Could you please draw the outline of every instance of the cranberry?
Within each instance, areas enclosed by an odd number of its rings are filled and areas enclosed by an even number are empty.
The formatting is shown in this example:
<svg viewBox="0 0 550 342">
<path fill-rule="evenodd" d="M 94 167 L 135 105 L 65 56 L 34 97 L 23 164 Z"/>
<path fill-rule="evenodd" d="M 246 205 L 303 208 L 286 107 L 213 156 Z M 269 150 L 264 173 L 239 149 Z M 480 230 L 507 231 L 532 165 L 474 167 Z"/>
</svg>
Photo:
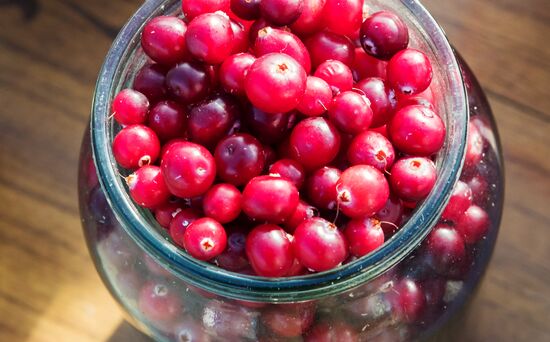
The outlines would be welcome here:
<svg viewBox="0 0 550 342">
<path fill-rule="evenodd" d="M 351 35 L 358 31 L 361 25 L 363 9 L 363 0 L 327 0 L 323 10 L 323 25 L 330 31 L 344 35 Z"/>
<path fill-rule="evenodd" d="M 458 181 L 454 188 L 448 203 L 443 212 L 441 218 L 445 220 L 449 220 L 457 222 L 459 218 L 463 216 L 464 212 L 469 208 L 472 203 L 472 192 L 468 185 L 462 181 Z"/>
<path fill-rule="evenodd" d="M 479 164 L 483 156 L 484 143 L 483 138 L 479 130 L 475 125 L 470 122 L 468 127 L 469 127 L 467 139 L 466 155 L 465 158 L 464 165 L 466 168 L 470 168 L 474 167 Z"/>
<path fill-rule="evenodd" d="M 294 250 L 296 257 L 300 263 L 309 269 L 318 272 L 329 270 L 339 265 L 346 259 L 348 246 L 345 238 L 342 232 L 333 224 L 322 218 L 315 217 L 302 222 L 296 229 L 294 233 Z"/>
<path fill-rule="evenodd" d="M 149 107 L 149 102 L 146 96 L 139 92 L 131 89 L 124 89 L 117 94 L 112 103 L 112 111 L 114 118 L 119 124 L 124 125 L 141 124 L 145 122 L 146 120 Z"/>
<path fill-rule="evenodd" d="M 233 94 L 240 95 L 245 95 L 244 85 L 244 81 L 249 68 L 255 62 L 255 57 L 247 53 L 241 53 L 230 56 L 226 59 L 221 66 L 219 74 L 220 74 L 220 82 L 226 92 Z"/>
<path fill-rule="evenodd" d="M 186 19 L 191 20 L 196 17 L 202 14 L 210 13 L 218 11 L 226 11 L 229 7 L 229 0 L 194 0 L 192 1 L 182 1 L 182 11 L 186 18 Z"/>
<path fill-rule="evenodd" d="M 169 232 L 171 237 L 176 244 L 181 247 L 184 247 L 183 242 L 183 235 L 188 226 L 193 222 L 201 217 L 200 213 L 192 209 L 187 208 L 185 209 L 180 209 L 176 214 L 171 221 L 169 225 Z"/>
<path fill-rule="evenodd" d="M 373 167 L 368 165 L 357 165 L 349 168 L 344 171 L 336 185 L 337 193 L 337 199 L 340 210 L 347 216 L 353 218 L 359 218 L 365 216 L 371 216 L 384 207 L 385 204 L 389 197 L 389 186 L 384 176 L 380 171 Z"/>
<path fill-rule="evenodd" d="M 183 243 L 184 247 L 189 254 L 195 258 L 201 260 L 209 260 L 217 256 L 222 253 L 226 246 L 227 240 L 226 232 L 222 225 L 215 220 L 210 218 L 202 218 L 192 222 L 185 231 L 183 237 Z"/>
<path fill-rule="evenodd" d="M 294 128 L 290 136 L 290 146 L 293 158 L 302 164 L 306 170 L 313 170 L 326 165 L 332 161 L 336 156 L 340 148 L 340 135 L 336 128 L 326 119 L 319 117 L 314 117 L 305 119 L 298 123 Z"/>
<path fill-rule="evenodd" d="M 130 195 L 135 202 L 139 205 L 146 208 L 154 208 L 166 202 L 170 195 L 163 178 L 160 167 L 151 165 L 147 165 L 142 167 L 127 177 L 126 180 L 129 190 Z"/>
<path fill-rule="evenodd" d="M 390 238 L 399 228 L 400 225 L 403 220 L 404 211 L 404 207 L 402 201 L 398 197 L 394 195 L 390 195 L 390 196 L 384 207 L 378 211 L 375 215 L 376 218 L 380 220 L 381 226 L 384 232 L 386 240 Z"/>
<path fill-rule="evenodd" d="M 312 33 L 319 29 L 322 20 L 322 16 L 323 8 L 327 0 L 303 0 L 303 9 L 301 14 L 295 22 L 291 24 L 290 28 L 297 34 L 302 35 L 307 35 Z"/>
<path fill-rule="evenodd" d="M 394 55 L 407 47 L 409 40 L 409 35 L 407 26 L 398 16 L 393 13 L 386 11 L 382 11 L 373 14 L 362 23 L 360 31 L 360 36 L 361 44 L 364 50 L 371 55 L 379 59 L 388 60 Z"/>
<path fill-rule="evenodd" d="M 397 101 L 395 108 L 396 111 L 400 110 L 405 107 L 419 105 L 427 108 L 430 110 L 435 112 L 436 110 L 432 100 L 428 100 L 426 97 L 422 96 L 427 90 L 431 89 L 429 88 L 422 93 L 417 95 L 405 96 L 398 96 Z"/>
<path fill-rule="evenodd" d="M 314 74 L 314 76 L 318 77 L 326 81 L 331 87 L 334 93 L 337 93 L 349 90 L 353 87 L 353 76 L 350 68 L 341 62 L 336 60 L 329 60 L 320 64 Z"/>
<path fill-rule="evenodd" d="M 366 97 L 370 100 L 373 117 L 371 127 L 379 127 L 384 125 L 391 120 L 392 116 L 395 99 L 395 94 L 386 84 L 383 79 L 373 77 L 364 79 L 355 85 L 356 88 L 363 92 Z"/>
<path fill-rule="evenodd" d="M 223 224 L 235 220 L 239 215 L 241 211 L 241 202 L 242 196 L 239 190 L 234 185 L 228 184 L 218 184 L 214 186 L 205 194 L 203 202 L 203 210 L 205 215 L 214 219 Z"/>
<path fill-rule="evenodd" d="M 233 34 L 233 46 L 231 50 L 231 54 L 234 54 L 246 52 L 249 50 L 249 33 L 247 28 L 243 24 L 239 22 L 234 20 L 230 20 L 230 23 Z"/>
<path fill-rule="evenodd" d="M 164 228 L 169 228 L 171 222 L 176 215 L 181 211 L 183 207 L 183 203 L 179 201 L 169 201 L 155 208 L 154 213 L 156 221 Z"/>
<path fill-rule="evenodd" d="M 424 156 L 428 156 L 439 151 L 443 145 L 445 138 L 446 131 L 445 126 L 441 118 L 428 108 L 416 105 L 406 107 L 398 111 L 394 116 L 389 125 L 389 135 L 396 148 L 405 153 L 413 155 Z"/>
<path fill-rule="evenodd" d="M 253 63 L 248 72 L 245 79 L 245 88 L 247 96 L 252 104 L 265 112 L 272 113 L 287 112 L 295 108 L 299 103 L 305 91 L 307 75 L 302 66 L 293 58 L 283 53 L 271 53 L 260 57 Z"/>
<path fill-rule="evenodd" d="M 168 321 L 172 321 L 177 318 L 182 312 L 182 304 L 178 293 L 170 286 L 159 281 L 145 283 L 140 292 L 138 302 L 139 311 L 143 314 L 146 319 L 152 322 L 159 323 Z"/>
<path fill-rule="evenodd" d="M 384 243 L 384 232 L 381 227 L 380 221 L 373 218 L 363 218 L 352 220 L 347 224 L 344 233 L 348 243 L 350 252 L 353 255 L 359 257 L 365 256 L 378 248 Z"/>
<path fill-rule="evenodd" d="M 357 134 L 367 130 L 371 124 L 373 113 L 370 106 L 370 101 L 365 96 L 353 91 L 344 91 L 335 96 L 328 112 L 328 115 L 332 122 L 343 132 L 351 134 Z"/>
<path fill-rule="evenodd" d="M 379 133 L 372 131 L 366 131 L 356 136 L 352 141 L 347 152 L 348 161 L 353 165 L 357 165 L 361 164 L 373 166 L 382 172 L 386 172 L 390 170 L 394 162 L 395 154 L 393 147 L 389 140 Z"/>
<path fill-rule="evenodd" d="M 211 337 L 207 334 L 199 323 L 195 321 L 193 317 L 189 315 L 182 316 L 181 323 L 174 326 L 173 333 L 176 341 L 185 342 L 211 342 Z"/>
<path fill-rule="evenodd" d="M 194 103 L 206 97 L 211 86 L 211 81 L 210 76 L 205 66 L 200 63 L 194 62 L 186 62 L 176 66 L 169 71 L 166 77 L 166 85 L 169 92 L 174 99 L 184 104 Z"/>
<path fill-rule="evenodd" d="M 256 273 L 261 276 L 272 277 L 281 277 L 287 274 L 294 262 L 294 254 L 292 248 L 292 244 L 284 230 L 277 225 L 269 224 L 265 224 L 256 227 L 248 234 L 246 242 L 246 253 L 249 259 L 251 265 Z"/>
<path fill-rule="evenodd" d="M 196 17 L 189 23 L 185 37 L 188 50 L 196 59 L 203 61 L 208 64 L 217 64 L 223 62 L 231 53 L 233 46 L 234 35 L 229 18 L 225 14 L 215 13 L 205 13 Z"/>
<path fill-rule="evenodd" d="M 399 160 L 394 164 L 391 170 L 389 180 L 393 191 L 403 200 L 411 202 L 419 201 L 427 197 L 434 185 L 436 180 L 436 170 L 434 164 L 430 159 L 419 157 L 407 157 Z"/>
<path fill-rule="evenodd" d="M 261 0 L 260 7 L 261 13 L 266 20 L 280 26 L 288 25 L 296 21 L 301 14 L 303 9 L 303 0 Z"/>
<path fill-rule="evenodd" d="M 286 133 L 291 127 L 294 121 L 292 112 L 284 113 L 268 113 L 250 105 L 248 110 L 245 114 L 245 122 L 249 130 L 262 142 L 266 144 L 274 144 L 279 142 L 284 138 Z"/>
<path fill-rule="evenodd" d="M 403 278 L 393 287 L 392 291 L 388 292 L 390 301 L 400 319 L 407 322 L 413 322 L 420 318 L 426 306 L 426 300 L 423 291 L 418 283 L 411 279 Z"/>
<path fill-rule="evenodd" d="M 133 84 L 133 89 L 145 95 L 148 99 L 150 103 L 153 103 L 163 99 L 166 95 L 165 79 L 167 71 L 165 67 L 159 64 L 149 64 L 142 67 L 135 77 Z"/>
<path fill-rule="evenodd" d="M 180 19 L 173 16 L 160 16 L 152 19 L 147 23 L 143 29 L 141 39 L 141 45 L 144 51 L 150 58 L 159 63 L 167 65 L 173 65 L 185 59 L 187 53 L 186 46 L 185 37 L 187 29 L 187 25 Z"/>
<path fill-rule="evenodd" d="M 297 162 L 291 159 L 281 159 L 269 167 L 269 172 L 272 176 L 274 174 L 289 180 L 299 189 L 302 185 L 305 179 L 305 172 L 302 166 Z"/>
<path fill-rule="evenodd" d="M 144 165 L 148 165 L 154 163 L 158 157 L 160 152 L 160 142 L 153 130 L 143 125 L 133 125 L 123 128 L 115 137 L 112 144 L 113 154 L 118 164 L 124 168 L 129 169 L 135 169 Z"/>
<path fill-rule="evenodd" d="M 271 53 L 280 52 L 288 55 L 296 60 L 304 68 L 305 72 L 309 74 L 311 70 L 311 62 L 308 50 L 299 38 L 293 34 L 284 30 L 270 27 L 266 27 L 258 31 L 258 34 L 254 46 L 255 55 L 258 57 Z"/>
<path fill-rule="evenodd" d="M 249 267 L 249 263 L 245 249 L 246 241 L 248 232 L 243 228 L 239 226 L 230 226 L 227 230 L 227 248 L 221 254 L 216 257 L 215 261 L 218 266 L 229 271 L 240 271 Z"/>
<path fill-rule="evenodd" d="M 216 167 L 214 159 L 208 150 L 201 146 L 190 142 L 176 142 L 167 149 L 162 157 L 161 166 L 166 183 L 171 193 L 178 197 L 187 198 L 197 196 L 206 192 L 210 187 L 214 181 L 216 173 Z"/>
<path fill-rule="evenodd" d="M 488 191 L 489 185 L 487 181 L 482 175 L 476 175 L 467 181 L 467 183 L 470 188 L 472 192 L 473 203 L 478 204 L 476 205 L 481 205 L 485 204 L 488 198 Z"/>
<path fill-rule="evenodd" d="M 307 269 L 295 258 L 292 266 L 289 271 L 286 275 L 288 277 L 292 277 L 296 276 L 305 275 L 308 273 Z"/>
<path fill-rule="evenodd" d="M 188 123 L 188 133 L 190 140 L 207 147 L 213 147 L 226 135 L 233 125 L 240 112 L 237 101 L 228 95 L 217 95 L 194 107 L 190 113 Z"/>
<path fill-rule="evenodd" d="M 258 34 L 258 32 L 262 29 L 266 27 L 273 27 L 275 28 L 279 26 L 273 25 L 272 25 L 263 18 L 254 21 L 249 30 L 249 43 L 254 44 L 257 38 Z"/>
<path fill-rule="evenodd" d="M 328 60 L 337 60 L 349 66 L 351 66 L 354 60 L 355 54 L 355 49 L 353 44 L 348 37 L 331 32 L 325 31 L 320 31 L 312 36 L 306 41 L 306 45 L 309 51 L 310 51 L 312 64 L 315 69 L 317 67 L 322 63 Z"/>
<path fill-rule="evenodd" d="M 298 226 L 304 221 L 313 217 L 317 216 L 318 210 L 310 205 L 303 201 L 300 201 L 296 209 L 287 221 L 284 226 L 285 230 L 290 233 L 293 233 Z"/>
<path fill-rule="evenodd" d="M 263 146 L 263 150 L 265 157 L 265 165 L 267 166 L 271 165 L 276 162 L 278 157 L 277 154 L 273 148 L 269 146 L 265 145 Z"/>
<path fill-rule="evenodd" d="M 310 329 L 304 339 L 305 342 L 360 342 L 359 336 L 352 326 L 342 321 L 337 322 L 326 322 L 318 323 Z"/>
<path fill-rule="evenodd" d="M 261 0 L 231 0 L 230 5 L 231 11 L 240 18 L 247 20 L 255 20 L 260 18 L 261 14 L 260 10 L 260 6 Z"/>
<path fill-rule="evenodd" d="M 441 225 L 435 227 L 428 236 L 427 240 L 427 250 L 430 257 L 432 266 L 439 272 L 444 274 L 464 260 L 466 252 L 462 236 L 454 229 L 447 226 Z"/>
<path fill-rule="evenodd" d="M 306 186 L 308 198 L 318 208 L 331 210 L 336 208 L 337 198 L 337 194 L 336 185 L 341 175 L 340 170 L 330 167 L 324 167 L 315 171 L 308 179 Z"/>
<path fill-rule="evenodd" d="M 387 79 L 392 88 L 401 93 L 409 95 L 419 94 L 429 87 L 432 79 L 432 67 L 429 59 L 423 52 L 413 49 L 406 49 L 395 54 L 389 62 L 387 68 Z"/>
<path fill-rule="evenodd" d="M 307 76 L 306 90 L 297 108 L 298 111 L 307 116 L 319 116 L 326 112 L 331 103 L 333 98 L 331 89 L 328 83 L 319 77 L 311 76 Z"/>
<path fill-rule="evenodd" d="M 311 303 L 298 303 L 294 304 L 283 304 L 273 305 L 263 312 L 261 319 L 265 326 L 278 335 L 284 337 L 296 337 L 301 335 L 309 329 L 315 318 L 315 306 Z"/>
<path fill-rule="evenodd" d="M 264 168 L 265 158 L 261 144 L 252 136 L 248 134 L 235 134 L 221 140 L 217 147 L 214 154 L 217 166 L 218 175 L 223 181 L 237 186 L 246 184 L 251 179 L 261 174 Z"/>
<path fill-rule="evenodd" d="M 474 244 L 478 242 L 484 238 L 487 233 L 489 229 L 490 223 L 490 219 L 486 211 L 475 205 L 470 206 L 458 220 L 456 226 L 456 230 L 461 234 L 464 239 L 464 242 L 468 244 Z"/>
<path fill-rule="evenodd" d="M 359 80 L 371 77 L 375 77 L 383 79 L 386 79 L 386 72 L 387 62 L 378 59 L 369 55 L 361 48 L 355 48 L 355 58 L 352 67 L 356 80 Z"/>
<path fill-rule="evenodd" d="M 440 277 L 424 280 L 421 285 L 421 287 L 425 295 L 425 299 L 427 306 L 436 309 L 440 307 L 444 297 L 446 290 L 446 286 L 447 282 L 444 278 Z"/>
<path fill-rule="evenodd" d="M 149 126 L 157 135 L 161 141 L 166 141 L 184 136 L 187 120 L 185 109 L 177 103 L 173 101 L 163 101 L 156 104 L 151 110 L 147 121 Z"/>
<path fill-rule="evenodd" d="M 280 177 L 268 176 L 259 176 L 250 180 L 243 190 L 243 203 L 242 207 L 245 214 L 254 219 L 268 221 L 274 223 L 282 223 L 291 216 L 296 209 L 299 201 L 299 195 L 295 186 L 289 181 Z"/>
</svg>

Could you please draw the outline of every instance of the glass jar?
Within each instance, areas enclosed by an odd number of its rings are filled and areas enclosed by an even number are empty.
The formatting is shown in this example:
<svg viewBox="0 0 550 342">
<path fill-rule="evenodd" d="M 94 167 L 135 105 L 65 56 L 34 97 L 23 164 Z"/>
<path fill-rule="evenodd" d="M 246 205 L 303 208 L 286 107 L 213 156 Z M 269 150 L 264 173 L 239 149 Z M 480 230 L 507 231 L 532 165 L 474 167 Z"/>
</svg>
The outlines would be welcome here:
<svg viewBox="0 0 550 342">
<path fill-rule="evenodd" d="M 494 247 L 502 210 L 503 192 L 503 171 L 499 140 L 489 105 L 477 81 L 462 59 L 453 52 L 441 29 L 429 14 L 416 0 L 368 0 L 373 9 L 389 9 L 402 17 L 410 28 L 412 46 L 427 51 L 434 67 L 434 95 L 447 128 L 446 144 L 437 159 L 438 180 L 430 196 L 417 206 L 405 225 L 380 248 L 367 256 L 326 272 L 291 278 L 271 279 L 234 273 L 192 258 L 171 243 L 166 231 L 160 227 L 149 212 L 136 206 L 128 196 L 123 179 L 111 152 L 111 142 L 118 128 L 110 118 L 110 102 L 119 90 L 130 85 L 146 59 L 139 47 L 140 31 L 147 20 L 157 15 L 177 13 L 180 0 L 148 0 L 134 15 L 119 34 L 107 56 L 99 76 L 94 98 L 90 127 L 84 137 L 81 154 L 79 181 L 79 196 L 82 221 L 88 246 L 98 271 L 107 287 L 136 327 L 157 340 L 200 341 L 238 340 L 243 341 L 319 341 L 393 341 L 417 339 L 428 335 L 443 325 L 468 299 L 484 273 Z M 458 219 L 449 221 L 453 204 L 446 208 L 455 188 L 460 187 L 459 179 L 471 187 L 474 214 L 459 226 L 466 240 L 458 246 L 445 245 Z"/>
</svg>

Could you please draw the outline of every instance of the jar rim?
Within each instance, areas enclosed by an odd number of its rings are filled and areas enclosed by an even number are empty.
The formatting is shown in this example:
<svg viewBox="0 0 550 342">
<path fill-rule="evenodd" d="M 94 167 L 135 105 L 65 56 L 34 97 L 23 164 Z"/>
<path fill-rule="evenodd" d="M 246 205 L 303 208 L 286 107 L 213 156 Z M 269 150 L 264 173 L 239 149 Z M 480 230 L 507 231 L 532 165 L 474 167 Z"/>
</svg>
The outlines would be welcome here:
<svg viewBox="0 0 550 342">
<path fill-rule="evenodd" d="M 114 41 L 105 59 L 97 81 L 93 100 L 90 130 L 92 142 L 92 154 L 101 185 L 108 201 L 117 218 L 127 233 L 134 239 L 136 243 L 165 267 L 185 281 L 208 291 L 237 299 L 258 301 L 279 302 L 310 300 L 343 292 L 375 278 L 391 268 L 414 250 L 430 232 L 448 201 L 453 187 L 460 175 L 466 146 L 467 123 L 469 115 L 466 92 L 457 60 L 444 32 L 425 8 L 416 0 L 398 0 L 407 12 L 428 34 L 431 43 L 436 50 L 439 64 L 445 66 L 445 73 L 449 83 L 449 102 L 447 110 L 452 116 L 452 127 L 448 127 L 443 160 L 438 166 L 438 178 L 433 190 L 398 232 L 381 247 L 368 255 L 332 270 L 303 276 L 286 278 L 269 278 L 237 274 L 193 258 L 167 240 L 151 224 L 144 214 L 131 200 L 121 179 L 111 150 L 112 126 L 106 118 L 110 115 L 110 103 L 117 86 L 116 81 L 124 77 L 124 63 L 131 53 L 130 43 L 139 40 L 139 34 L 146 21 L 158 11 L 169 7 L 176 0 L 148 0 L 143 4 L 122 29 Z"/>
</svg>

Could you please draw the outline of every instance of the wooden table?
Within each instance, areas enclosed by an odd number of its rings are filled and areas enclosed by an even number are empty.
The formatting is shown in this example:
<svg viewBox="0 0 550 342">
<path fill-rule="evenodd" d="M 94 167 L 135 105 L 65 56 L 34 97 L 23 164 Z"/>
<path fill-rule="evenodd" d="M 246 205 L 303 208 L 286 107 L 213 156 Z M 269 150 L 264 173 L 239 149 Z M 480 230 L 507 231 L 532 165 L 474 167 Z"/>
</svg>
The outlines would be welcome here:
<svg viewBox="0 0 550 342">
<path fill-rule="evenodd" d="M 80 227 L 76 193 L 77 160 L 82 133 L 87 122 L 94 83 L 101 63 L 117 31 L 139 4 L 139 0 L 0 0 L 0 341 L 135 341 L 144 339 L 124 322 L 119 310 L 104 288 L 95 272 L 84 243 Z M 499 241 L 489 270 L 471 309 L 458 327 L 441 335 L 452 341 L 550 341 L 550 158 L 550 11 L 550 0 L 430 0 L 425 3 L 445 29 L 453 43 L 469 62 L 487 92 L 497 118 L 504 147 L 507 177 L 507 197 Z"/>
</svg>

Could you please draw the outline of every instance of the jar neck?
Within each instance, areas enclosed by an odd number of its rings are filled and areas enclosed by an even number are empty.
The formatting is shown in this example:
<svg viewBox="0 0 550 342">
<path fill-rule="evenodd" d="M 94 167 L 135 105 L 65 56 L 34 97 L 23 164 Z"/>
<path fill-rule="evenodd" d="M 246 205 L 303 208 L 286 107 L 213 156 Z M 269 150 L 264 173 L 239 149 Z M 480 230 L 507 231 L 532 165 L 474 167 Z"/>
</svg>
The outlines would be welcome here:
<svg viewBox="0 0 550 342">
<path fill-rule="evenodd" d="M 437 221 L 460 174 L 465 147 L 468 117 L 467 97 L 458 64 L 451 47 L 442 30 L 427 11 L 418 1 L 408 0 L 371 0 L 374 10 L 385 9 L 398 13 L 410 28 L 412 45 L 428 53 L 434 68 L 434 84 L 438 109 L 446 123 L 447 133 L 446 142 L 437 159 L 438 179 L 431 194 L 419 207 L 401 229 L 378 250 L 360 259 L 329 271 L 298 277 L 273 279 L 232 273 L 193 258 L 171 243 L 163 230 L 159 228 L 147 211 L 136 206 L 131 200 L 119 174 L 111 149 L 111 145 L 115 130 L 113 120 L 109 120 L 111 101 L 116 93 L 130 82 L 145 58 L 139 50 L 140 32 L 146 21 L 155 16 L 175 12 L 179 6 L 178 0 L 148 0 L 143 5 L 123 28 L 114 42 L 105 60 L 97 82 L 93 103 L 91 121 L 91 131 L 93 155 L 101 184 L 111 206 L 122 226 L 138 245 L 177 276 L 192 285 L 217 294 L 242 300 L 279 302 L 308 300 L 341 293 L 375 278 L 391 268 L 414 250 L 428 234 Z"/>
</svg>

